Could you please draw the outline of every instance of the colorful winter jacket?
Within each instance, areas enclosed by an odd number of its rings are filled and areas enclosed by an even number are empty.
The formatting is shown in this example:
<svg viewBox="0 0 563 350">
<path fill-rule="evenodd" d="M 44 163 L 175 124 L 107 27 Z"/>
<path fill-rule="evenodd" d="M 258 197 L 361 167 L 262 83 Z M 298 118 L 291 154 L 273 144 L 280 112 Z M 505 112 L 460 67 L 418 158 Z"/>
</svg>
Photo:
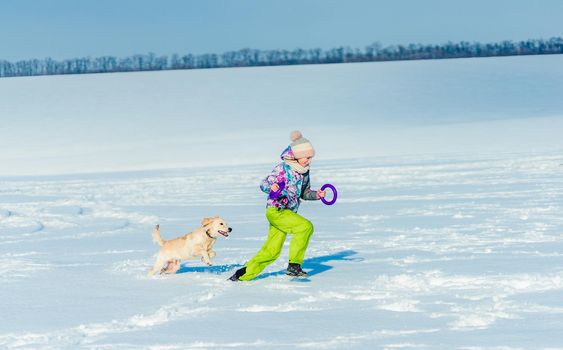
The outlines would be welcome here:
<svg viewBox="0 0 563 350">
<path fill-rule="evenodd" d="M 292 155 L 291 148 L 287 147 L 281 154 L 282 162 L 274 167 L 273 171 L 262 182 L 260 186 L 261 190 L 268 194 L 272 185 L 279 182 L 285 182 L 285 187 L 280 196 L 274 199 L 267 198 L 267 208 L 274 207 L 293 210 L 296 213 L 300 204 L 300 199 L 309 200 L 319 200 L 317 192 L 310 189 L 310 179 L 309 172 L 302 174 L 292 169 L 288 164 L 283 161 L 284 158 Z"/>
</svg>

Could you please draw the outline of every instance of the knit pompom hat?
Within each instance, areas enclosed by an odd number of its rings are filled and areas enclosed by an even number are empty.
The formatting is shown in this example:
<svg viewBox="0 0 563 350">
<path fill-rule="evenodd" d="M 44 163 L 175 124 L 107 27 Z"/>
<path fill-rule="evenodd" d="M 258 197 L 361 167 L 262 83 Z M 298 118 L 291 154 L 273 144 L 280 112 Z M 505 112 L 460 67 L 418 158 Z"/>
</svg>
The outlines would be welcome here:
<svg viewBox="0 0 563 350">
<path fill-rule="evenodd" d="M 314 157 L 315 151 L 310 141 L 302 136 L 301 132 L 296 130 L 291 133 L 290 137 L 292 142 L 290 145 L 292 151 L 296 159 Z"/>
</svg>

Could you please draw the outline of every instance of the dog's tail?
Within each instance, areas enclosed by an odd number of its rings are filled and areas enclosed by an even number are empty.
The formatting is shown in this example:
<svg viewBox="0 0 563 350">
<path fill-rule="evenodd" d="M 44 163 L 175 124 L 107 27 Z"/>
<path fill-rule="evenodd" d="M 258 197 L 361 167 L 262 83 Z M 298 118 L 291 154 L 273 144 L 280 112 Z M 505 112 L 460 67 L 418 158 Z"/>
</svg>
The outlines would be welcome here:
<svg viewBox="0 0 563 350">
<path fill-rule="evenodd" d="M 164 244 L 165 240 L 161 237 L 160 232 L 160 231 L 158 223 L 154 228 L 152 234 L 152 238 L 154 242 L 160 246 L 161 246 Z"/>
</svg>

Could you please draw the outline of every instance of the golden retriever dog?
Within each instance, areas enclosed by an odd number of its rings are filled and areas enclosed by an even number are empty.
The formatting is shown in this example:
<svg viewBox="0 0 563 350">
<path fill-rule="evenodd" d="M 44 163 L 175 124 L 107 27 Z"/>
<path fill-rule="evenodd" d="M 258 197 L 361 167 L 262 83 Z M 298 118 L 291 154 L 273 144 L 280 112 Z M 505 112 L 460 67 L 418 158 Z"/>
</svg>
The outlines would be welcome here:
<svg viewBox="0 0 563 350">
<path fill-rule="evenodd" d="M 203 262 L 210 266 L 212 265 L 211 258 L 215 257 L 216 253 L 212 249 L 218 237 L 228 237 L 232 230 L 224 220 L 218 216 L 210 218 L 204 218 L 202 221 L 202 226 L 183 236 L 170 240 L 165 240 L 161 237 L 159 225 L 156 225 L 152 234 L 153 241 L 160 246 L 154 266 L 148 271 L 148 276 L 152 276 L 158 272 L 163 273 L 176 273 L 180 266 L 180 261 L 188 259 L 193 259 L 200 257 Z"/>
</svg>

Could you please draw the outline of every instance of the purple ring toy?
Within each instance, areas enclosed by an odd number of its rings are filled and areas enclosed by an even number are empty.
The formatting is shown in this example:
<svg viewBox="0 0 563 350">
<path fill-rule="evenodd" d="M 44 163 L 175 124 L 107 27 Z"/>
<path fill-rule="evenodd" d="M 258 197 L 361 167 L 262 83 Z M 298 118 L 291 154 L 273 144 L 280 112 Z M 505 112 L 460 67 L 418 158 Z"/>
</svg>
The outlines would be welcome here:
<svg viewBox="0 0 563 350">
<path fill-rule="evenodd" d="M 275 199 L 281 195 L 285 187 L 285 182 L 281 181 L 280 181 L 277 183 L 279 187 L 280 188 L 276 191 L 270 191 L 269 195 L 269 199 Z"/>
<path fill-rule="evenodd" d="M 326 205 L 332 205 L 336 202 L 337 198 L 337 191 L 335 187 L 331 184 L 327 183 L 322 186 L 321 189 L 323 192 L 326 188 L 330 188 L 332 190 L 333 194 L 333 198 L 331 201 L 327 201 L 324 197 L 320 200 Z"/>
</svg>

